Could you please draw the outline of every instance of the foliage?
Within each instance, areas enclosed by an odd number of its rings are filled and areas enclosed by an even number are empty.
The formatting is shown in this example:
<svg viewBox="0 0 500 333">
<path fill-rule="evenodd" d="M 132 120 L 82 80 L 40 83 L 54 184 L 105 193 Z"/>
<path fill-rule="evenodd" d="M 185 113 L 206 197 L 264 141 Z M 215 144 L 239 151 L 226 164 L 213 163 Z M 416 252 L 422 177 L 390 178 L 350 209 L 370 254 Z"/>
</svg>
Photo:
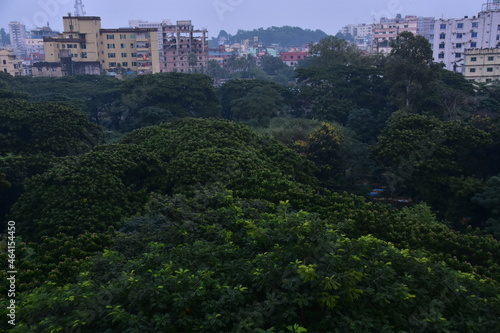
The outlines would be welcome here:
<svg viewBox="0 0 500 333">
<path fill-rule="evenodd" d="M 339 233 L 336 227 L 304 211 L 292 212 L 286 202 L 274 207 L 263 202 L 238 200 L 229 193 L 197 193 L 192 199 L 181 196 L 169 198 L 156 197 L 151 200 L 151 216 L 165 216 L 160 224 L 136 224 L 135 230 L 121 233 L 119 243 L 125 244 L 137 237 L 139 231 L 148 230 L 149 235 L 156 234 L 157 241 L 148 243 L 146 253 L 143 242 L 131 242 L 139 245 L 135 252 L 121 250 L 123 246 L 104 252 L 88 272 L 82 272 L 77 283 L 59 286 L 49 284 L 22 296 L 18 316 L 24 320 L 12 332 L 49 332 L 53 330 L 78 329 L 83 331 L 136 332 L 152 331 L 227 332 L 243 331 L 248 332 L 298 331 L 323 332 L 362 332 L 383 329 L 388 331 L 425 330 L 437 332 L 458 331 L 482 332 L 498 330 L 498 285 L 490 281 L 480 280 L 473 274 L 460 273 L 420 253 L 398 249 L 391 244 L 369 236 L 349 238 Z"/>
<path fill-rule="evenodd" d="M 212 183 L 222 183 L 243 197 L 260 198 L 279 200 L 287 193 L 299 190 L 309 191 L 318 183 L 312 175 L 314 167 L 304 158 L 272 139 L 258 136 L 249 128 L 232 122 L 212 119 L 213 120 L 182 119 L 168 124 L 137 130 L 126 136 L 123 142 L 137 144 L 154 153 L 166 164 L 164 177 L 168 192 L 183 193 L 189 192 L 197 186 Z"/>
<path fill-rule="evenodd" d="M 309 119 L 286 117 L 276 117 L 271 119 L 268 127 L 259 127 L 255 129 L 259 134 L 269 135 L 289 147 L 294 148 L 297 141 L 306 141 L 311 133 L 320 125 L 319 121 Z"/>
<path fill-rule="evenodd" d="M 19 231 L 26 240 L 39 240 L 43 236 L 53 237 L 61 232 L 69 236 L 76 236 L 85 232 L 104 232 L 111 226 L 119 226 L 122 219 L 131 216 L 139 211 L 147 199 L 148 192 L 161 186 L 154 177 L 160 173 L 160 165 L 155 156 L 141 148 L 131 145 L 107 145 L 100 146 L 90 153 L 74 157 L 69 157 L 62 159 L 45 173 L 31 178 L 26 182 L 26 191 L 14 205 L 12 211 L 12 217 L 19 225 Z"/>
<path fill-rule="evenodd" d="M 84 113 L 66 104 L 49 102 L 41 103 L 32 103 L 27 101 L 14 99 L 0 100 L 0 154 L 36 154 L 41 153 L 58 156 L 72 155 L 88 151 L 93 146 L 102 142 L 103 134 L 100 127 L 90 122 Z"/>
<path fill-rule="evenodd" d="M 462 191 L 462 204 L 470 205 L 468 198 L 474 194 L 478 184 L 475 180 L 470 184 L 471 178 L 481 176 L 480 162 L 485 158 L 477 148 L 491 143 L 491 136 L 487 133 L 462 122 L 456 121 L 444 122 L 432 117 L 398 112 L 392 115 L 374 147 L 374 154 L 378 159 L 389 171 L 387 181 L 392 190 L 403 188 L 416 198 L 427 202 L 446 217 L 456 223 L 464 217 L 460 215 L 461 211 L 456 211 L 453 206 L 453 200 L 447 201 L 458 191 L 470 186 L 470 191 Z M 469 206 L 469 213 L 474 210 Z M 460 186 L 460 179 L 464 180 Z"/>
<path fill-rule="evenodd" d="M 306 141 L 299 141 L 295 143 L 299 146 L 298 148 L 306 157 L 315 163 L 318 168 L 318 179 L 324 182 L 330 180 L 336 176 L 339 170 L 339 149 L 342 142 L 341 137 L 337 128 L 331 124 L 324 122 L 322 122 L 319 127 L 310 134 Z"/>
<path fill-rule="evenodd" d="M 436 79 L 437 64 L 433 63 L 432 50 L 431 45 L 424 36 L 414 35 L 410 32 L 401 32 L 391 44 L 392 49 L 387 61 L 386 66 L 385 77 L 391 84 L 390 92 L 392 101 L 399 109 L 411 112 L 420 112 L 425 111 L 424 107 L 428 97 L 434 95 L 429 83 Z"/>
<path fill-rule="evenodd" d="M 282 100 L 287 101 L 293 95 L 292 91 L 278 84 L 272 82 L 260 80 L 230 80 L 222 85 L 218 90 L 218 94 L 220 97 L 222 108 L 222 116 L 227 119 L 233 119 L 234 115 L 233 107 L 236 101 L 243 99 L 249 99 L 252 103 L 255 96 L 247 97 L 254 88 L 260 88 L 255 90 L 255 94 L 259 93 L 265 95 L 268 90 L 270 93 L 268 103 L 272 104 L 271 107 L 281 103 Z M 240 105 L 240 107 L 245 107 L 245 105 Z M 279 96 L 275 94 L 279 92 Z M 247 117 L 242 119 L 249 119 Z M 258 116 L 259 112 L 255 115 Z"/>
<path fill-rule="evenodd" d="M 307 66 L 296 69 L 299 83 L 302 83 L 299 96 L 302 103 L 303 115 L 309 117 L 321 120 L 337 122 L 344 125 L 348 119 L 349 113 L 353 110 L 361 108 L 382 110 L 385 106 L 385 99 L 386 89 L 382 74 L 382 59 L 374 56 L 363 55 L 360 50 L 343 40 L 331 36 L 322 40 L 317 45 L 311 45 L 311 56 L 307 62 Z"/>
<path fill-rule="evenodd" d="M 122 89 L 122 97 L 120 105 L 116 111 L 116 117 L 123 117 L 119 125 L 124 130 L 130 130 L 151 122 L 148 118 L 152 111 L 144 108 L 151 107 L 160 108 L 165 111 L 159 112 L 157 108 L 153 111 L 160 114 L 156 116 L 155 124 L 162 120 L 183 117 L 198 117 L 202 118 L 215 117 L 220 115 L 219 101 L 210 77 L 202 74 L 166 73 L 141 75 L 124 82 Z"/>
<path fill-rule="evenodd" d="M 225 42 L 230 44 L 234 43 L 238 43 L 246 39 L 254 40 L 254 37 L 258 37 L 258 41 L 263 44 L 266 45 L 278 44 L 282 46 L 301 46 L 312 42 L 316 42 L 327 36 L 323 31 L 319 30 L 301 29 L 303 28 L 289 26 L 277 27 L 273 26 L 265 29 L 263 28 L 255 29 L 250 31 L 240 30 L 233 36 L 225 34 L 230 39 Z M 212 39 L 211 42 L 211 47 L 217 47 L 217 40 Z"/>
<path fill-rule="evenodd" d="M 264 118 L 271 118 L 280 112 L 280 105 L 283 99 L 277 90 L 265 87 L 254 87 L 243 97 L 232 101 L 231 104 L 232 115 L 235 120 L 245 120 L 256 119 L 260 121 Z"/>
<path fill-rule="evenodd" d="M 422 204 L 400 210 L 395 210 L 388 206 L 370 203 L 357 196 L 336 193 L 330 194 L 316 195 L 299 202 L 298 206 L 317 214 L 331 223 L 338 221 L 339 231 L 350 238 L 372 235 L 382 240 L 389 242 L 400 249 L 422 250 L 437 261 L 443 261 L 454 269 L 464 272 L 477 274 L 484 278 L 497 281 L 500 274 L 500 243 L 490 236 L 486 236 L 480 233 L 472 232 L 472 228 L 468 227 L 466 233 L 458 232 L 445 223 L 439 221 L 428 205 Z"/>
<path fill-rule="evenodd" d="M 485 230 L 493 234 L 495 238 L 500 239 L 500 176 L 495 176 L 488 179 L 484 185 L 483 189 L 472 198 L 473 201 L 486 208 L 490 211 L 490 218 L 486 222 L 486 226 Z"/>
</svg>

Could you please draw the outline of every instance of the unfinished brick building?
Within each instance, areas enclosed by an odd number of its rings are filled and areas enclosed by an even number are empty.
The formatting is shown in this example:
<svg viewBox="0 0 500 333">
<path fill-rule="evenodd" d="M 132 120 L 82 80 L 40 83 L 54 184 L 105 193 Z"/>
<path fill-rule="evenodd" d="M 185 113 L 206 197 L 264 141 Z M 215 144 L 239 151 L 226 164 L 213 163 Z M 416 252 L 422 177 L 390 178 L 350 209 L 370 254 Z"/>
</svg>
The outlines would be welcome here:
<svg viewBox="0 0 500 333">
<path fill-rule="evenodd" d="M 160 68 L 162 72 L 197 72 L 202 71 L 208 67 L 208 31 L 205 29 L 199 30 L 195 30 L 190 20 L 176 21 L 176 25 L 162 25 L 163 51 L 160 57 Z"/>
</svg>

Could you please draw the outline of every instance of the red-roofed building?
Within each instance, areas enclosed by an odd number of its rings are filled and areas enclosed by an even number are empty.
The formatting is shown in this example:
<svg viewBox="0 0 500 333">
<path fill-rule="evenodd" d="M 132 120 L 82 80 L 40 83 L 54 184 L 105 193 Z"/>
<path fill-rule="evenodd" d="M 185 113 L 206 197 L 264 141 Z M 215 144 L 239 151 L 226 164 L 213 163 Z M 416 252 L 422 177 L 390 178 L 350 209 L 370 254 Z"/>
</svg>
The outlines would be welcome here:
<svg viewBox="0 0 500 333">
<path fill-rule="evenodd" d="M 299 61 L 305 59 L 309 53 L 304 51 L 300 52 L 296 51 L 298 52 L 282 52 L 280 53 L 281 59 L 286 65 L 293 67 L 297 67 Z"/>
</svg>

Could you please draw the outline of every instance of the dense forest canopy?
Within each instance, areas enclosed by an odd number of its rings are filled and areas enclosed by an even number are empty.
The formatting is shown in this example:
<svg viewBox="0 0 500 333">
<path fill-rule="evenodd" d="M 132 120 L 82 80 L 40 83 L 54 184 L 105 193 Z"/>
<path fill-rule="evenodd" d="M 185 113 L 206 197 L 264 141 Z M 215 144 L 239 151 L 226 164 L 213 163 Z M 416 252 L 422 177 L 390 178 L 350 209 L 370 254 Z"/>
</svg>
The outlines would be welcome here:
<svg viewBox="0 0 500 333">
<path fill-rule="evenodd" d="M 297 47 L 317 42 L 328 35 L 319 29 L 315 30 L 305 29 L 299 27 L 285 26 L 279 27 L 273 26 L 266 28 L 262 28 L 251 30 L 238 30 L 235 35 L 231 35 L 223 30 L 220 31 L 217 38 L 213 38 L 210 42 L 210 47 L 216 48 L 220 38 L 225 38 L 226 40 L 225 44 L 241 43 L 241 41 L 248 39 L 253 41 L 256 36 L 259 42 L 265 45 L 277 44 L 283 47 L 289 47 L 293 46 Z"/>
<path fill-rule="evenodd" d="M 0 201 L 1 227 L 0 260 L 8 264 L 15 252 L 16 283 L 15 326 L 3 319 L 0 329 L 15 332 L 472 332 L 500 332 L 500 87 L 497 83 L 475 84 L 433 63 L 428 44 L 417 36 L 401 33 L 387 57 L 365 55 L 345 41 L 329 35 L 310 47 L 310 57 L 295 70 L 297 84 L 281 84 L 275 79 L 284 69 L 266 58 L 259 68 L 251 59 L 233 60 L 239 77 L 216 87 L 207 73 L 164 73 L 116 79 L 103 76 L 77 76 L 58 78 L 13 77 L 0 72 Z M 16 222 L 16 252 L 8 248 L 7 220 Z M 6 268 L 0 272 L 2 291 L 10 288 Z M 8 319 L 12 311 L 4 306 L 2 316 Z M 12 302 L 3 292 L 1 301 Z"/>
</svg>

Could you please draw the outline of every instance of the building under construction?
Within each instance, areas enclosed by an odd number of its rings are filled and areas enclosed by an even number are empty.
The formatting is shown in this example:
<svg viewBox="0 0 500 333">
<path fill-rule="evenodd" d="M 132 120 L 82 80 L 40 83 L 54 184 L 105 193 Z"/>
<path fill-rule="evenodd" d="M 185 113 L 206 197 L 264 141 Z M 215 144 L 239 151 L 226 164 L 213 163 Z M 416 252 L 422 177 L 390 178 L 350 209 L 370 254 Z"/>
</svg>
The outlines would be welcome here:
<svg viewBox="0 0 500 333">
<path fill-rule="evenodd" d="M 176 25 L 162 25 L 163 47 L 163 51 L 160 57 L 160 70 L 163 72 L 197 72 L 202 71 L 208 67 L 208 31 L 205 29 L 199 30 L 195 30 L 190 20 L 176 21 Z"/>
</svg>

